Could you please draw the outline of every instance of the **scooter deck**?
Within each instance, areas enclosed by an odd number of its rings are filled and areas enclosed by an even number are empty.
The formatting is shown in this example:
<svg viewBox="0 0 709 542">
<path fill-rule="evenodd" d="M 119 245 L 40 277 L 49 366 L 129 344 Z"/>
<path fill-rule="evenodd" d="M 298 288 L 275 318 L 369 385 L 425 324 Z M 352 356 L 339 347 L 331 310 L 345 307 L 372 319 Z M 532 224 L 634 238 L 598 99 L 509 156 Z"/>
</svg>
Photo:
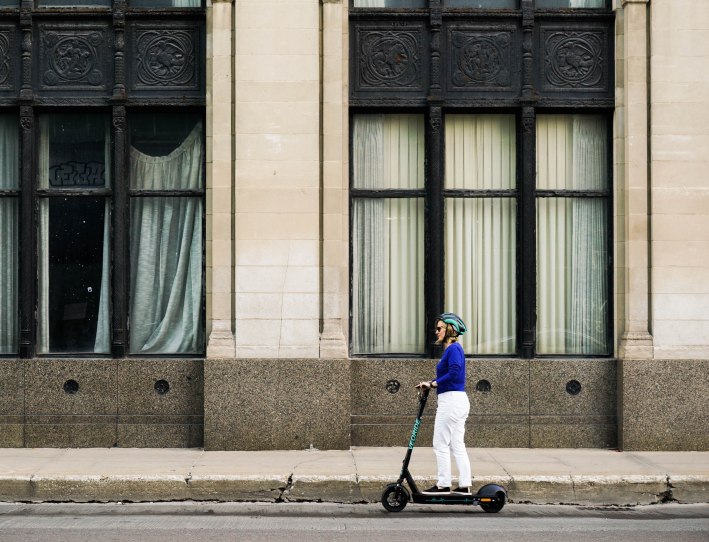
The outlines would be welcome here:
<svg viewBox="0 0 709 542">
<path fill-rule="evenodd" d="M 412 496 L 412 502 L 420 504 L 435 504 L 468 505 L 478 506 L 482 504 L 494 504 L 499 500 L 494 497 L 478 495 L 465 495 L 452 493 L 448 494 L 446 493 L 442 494 L 432 495 L 418 493 L 414 493 Z"/>
</svg>

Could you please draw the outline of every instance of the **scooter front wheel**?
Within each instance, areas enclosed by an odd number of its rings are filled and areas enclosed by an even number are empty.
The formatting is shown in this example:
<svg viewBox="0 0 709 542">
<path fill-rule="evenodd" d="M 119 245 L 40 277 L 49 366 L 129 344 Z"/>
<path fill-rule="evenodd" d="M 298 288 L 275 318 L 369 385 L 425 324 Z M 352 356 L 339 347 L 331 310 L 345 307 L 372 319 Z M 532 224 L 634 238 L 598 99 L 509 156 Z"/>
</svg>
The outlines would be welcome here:
<svg viewBox="0 0 709 542">
<path fill-rule="evenodd" d="M 391 484 L 387 486 L 382 495 L 381 502 L 385 509 L 390 512 L 401 512 L 406 506 L 409 499 L 406 489 L 400 485 L 396 484 Z"/>
</svg>

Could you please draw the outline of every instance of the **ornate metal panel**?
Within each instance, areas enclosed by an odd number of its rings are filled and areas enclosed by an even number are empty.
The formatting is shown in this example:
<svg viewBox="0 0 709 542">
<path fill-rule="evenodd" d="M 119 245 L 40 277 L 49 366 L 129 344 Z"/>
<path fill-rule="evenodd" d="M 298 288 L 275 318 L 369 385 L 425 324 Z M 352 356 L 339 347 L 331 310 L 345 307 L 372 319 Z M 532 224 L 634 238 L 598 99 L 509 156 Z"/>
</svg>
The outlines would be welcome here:
<svg viewBox="0 0 709 542">
<path fill-rule="evenodd" d="M 404 92 L 410 98 L 414 96 L 425 96 L 428 89 L 430 56 L 428 45 L 428 36 L 423 22 L 405 21 L 376 22 L 363 22 L 354 24 L 352 40 L 352 48 L 354 55 L 352 66 L 353 93 L 361 97 L 363 93 L 375 93 L 385 99 Z"/>
<path fill-rule="evenodd" d="M 477 26 L 453 24 L 446 28 L 447 52 L 447 85 L 446 90 L 451 93 L 470 92 L 481 93 L 518 93 L 521 85 L 521 30 L 515 25 L 493 25 Z"/>
<path fill-rule="evenodd" d="M 613 97 L 613 84 L 611 68 L 613 64 L 612 31 L 613 27 L 607 24 L 577 23 L 566 21 L 562 24 L 543 24 L 539 31 L 539 54 L 537 58 L 537 86 L 541 94 L 546 97 L 563 93 L 571 97 L 586 94 L 602 97 Z"/>
<path fill-rule="evenodd" d="M 16 94 L 20 72 L 18 64 L 18 60 L 20 56 L 19 41 L 19 34 L 15 25 L 0 25 L 0 94 Z"/>
<path fill-rule="evenodd" d="M 38 52 L 36 60 L 36 88 L 39 94 L 47 94 L 60 92 L 85 93 L 108 93 L 112 90 L 113 78 L 113 38 L 111 28 L 106 24 L 75 23 L 39 23 L 36 29 L 36 40 Z"/>
<path fill-rule="evenodd" d="M 200 23 L 175 21 L 168 23 L 144 22 L 134 23 L 129 26 L 130 46 L 128 53 L 128 89 L 129 95 L 142 95 L 160 93 L 173 95 L 177 93 L 183 95 L 200 96 L 203 86 L 203 73 L 201 59 L 203 55 L 203 35 Z"/>
</svg>

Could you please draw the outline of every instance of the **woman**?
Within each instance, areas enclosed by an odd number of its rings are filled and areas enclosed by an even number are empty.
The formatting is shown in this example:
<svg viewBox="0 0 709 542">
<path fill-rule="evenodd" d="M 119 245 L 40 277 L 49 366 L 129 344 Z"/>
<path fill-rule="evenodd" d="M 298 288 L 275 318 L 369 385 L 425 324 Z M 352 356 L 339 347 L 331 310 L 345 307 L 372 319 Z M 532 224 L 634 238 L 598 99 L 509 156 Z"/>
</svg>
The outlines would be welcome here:
<svg viewBox="0 0 709 542">
<path fill-rule="evenodd" d="M 471 494 L 471 468 L 464 442 L 465 423 L 469 413 L 470 405 L 465 389 L 466 370 L 464 349 L 456 340 L 468 330 L 460 317 L 452 313 L 443 313 L 437 319 L 435 331 L 437 339 L 435 344 L 444 344 L 444 353 L 436 368 L 436 378 L 428 382 L 421 382 L 417 387 L 423 389 L 436 388 L 438 401 L 434 427 L 433 446 L 437 461 L 438 483 L 423 493 L 451 493 L 451 451 L 456 461 L 459 477 L 459 486 L 453 492 L 467 495 Z"/>
</svg>

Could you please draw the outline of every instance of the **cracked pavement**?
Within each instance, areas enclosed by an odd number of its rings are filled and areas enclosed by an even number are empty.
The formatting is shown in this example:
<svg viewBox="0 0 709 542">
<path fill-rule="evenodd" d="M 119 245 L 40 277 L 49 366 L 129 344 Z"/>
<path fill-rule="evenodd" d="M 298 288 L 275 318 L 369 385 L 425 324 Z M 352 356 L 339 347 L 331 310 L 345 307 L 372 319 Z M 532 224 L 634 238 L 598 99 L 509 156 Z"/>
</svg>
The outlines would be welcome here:
<svg viewBox="0 0 709 542">
<path fill-rule="evenodd" d="M 397 480 L 406 448 L 357 447 L 347 450 L 205 451 L 201 449 L 132 449 L 110 448 L 71 449 L 0 449 L 0 502 L 143 502 L 172 501 L 377 503 L 385 486 Z M 475 489 L 487 483 L 497 483 L 507 487 L 509 502 L 516 503 L 632 506 L 646 504 L 709 502 L 709 452 L 624 452 L 596 449 L 507 449 L 469 448 Z M 415 448 L 410 469 L 417 482 L 422 485 L 435 483 L 435 459 L 431 448 Z"/>
</svg>

